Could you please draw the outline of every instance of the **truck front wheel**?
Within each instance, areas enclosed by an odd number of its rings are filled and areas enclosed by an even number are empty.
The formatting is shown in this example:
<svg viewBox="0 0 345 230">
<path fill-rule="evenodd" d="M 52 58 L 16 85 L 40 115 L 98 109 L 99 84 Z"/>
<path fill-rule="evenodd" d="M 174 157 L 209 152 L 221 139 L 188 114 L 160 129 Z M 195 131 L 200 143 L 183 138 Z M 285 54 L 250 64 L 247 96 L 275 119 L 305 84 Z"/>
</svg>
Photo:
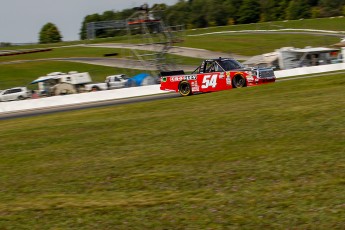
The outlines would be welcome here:
<svg viewBox="0 0 345 230">
<path fill-rule="evenodd" d="M 233 88 L 241 88 L 246 86 L 246 79 L 241 75 L 238 75 L 234 76 L 234 77 L 232 81 L 233 84 Z"/>
<path fill-rule="evenodd" d="M 179 93 L 183 96 L 188 96 L 192 94 L 192 92 L 190 84 L 188 81 L 181 81 L 178 87 Z"/>
</svg>

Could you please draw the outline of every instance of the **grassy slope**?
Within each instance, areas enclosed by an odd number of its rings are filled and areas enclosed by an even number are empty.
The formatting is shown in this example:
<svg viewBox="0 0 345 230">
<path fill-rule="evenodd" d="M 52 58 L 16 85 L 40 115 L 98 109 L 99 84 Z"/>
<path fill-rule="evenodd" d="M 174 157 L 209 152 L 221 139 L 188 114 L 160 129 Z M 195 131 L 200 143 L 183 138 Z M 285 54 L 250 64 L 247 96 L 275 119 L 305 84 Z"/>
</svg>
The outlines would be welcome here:
<svg viewBox="0 0 345 230">
<path fill-rule="evenodd" d="M 0 89 L 8 88 L 21 85 L 24 86 L 28 84 L 40 76 L 43 76 L 49 73 L 54 72 L 65 72 L 72 71 L 85 72 L 89 72 L 91 77 L 94 82 L 104 82 L 106 76 L 122 73 L 132 76 L 143 71 L 138 70 L 133 70 L 121 68 L 117 68 L 102 66 L 69 62 L 55 61 L 41 61 L 39 62 L 32 62 L 16 64 L 7 65 L 3 65 L 4 68 L 0 68 Z M 31 88 L 38 87 L 34 85 L 29 87 Z"/>
<path fill-rule="evenodd" d="M 218 27 L 213 27 L 197 29 L 186 30 L 186 34 L 189 35 L 204 33 L 215 32 L 230 30 L 238 31 L 241 30 L 265 30 L 286 29 L 290 28 L 299 29 L 308 29 L 325 30 L 344 31 L 345 17 L 339 17 L 335 18 L 325 18 L 315 19 L 293 20 L 279 21 L 258 23 L 233 25 Z M 56 44 L 47 44 L 20 46 L 14 46 L 10 47 L 0 48 L 0 50 L 19 49 L 30 48 L 35 48 L 37 47 L 42 48 L 54 46 L 54 47 L 81 44 L 105 43 L 110 42 L 128 42 L 128 37 L 116 37 L 114 38 L 106 38 L 91 40 L 64 42 Z"/>
<path fill-rule="evenodd" d="M 58 58 L 79 57 L 103 57 L 104 54 L 117 52 L 120 56 L 122 54 L 121 53 L 119 49 L 102 48 L 76 47 L 67 47 L 63 48 L 54 48 L 52 51 L 27 54 L 8 56 L 0 56 L 0 63 L 3 62 L 14 61 L 19 59 L 20 60 L 31 60 L 47 58 Z"/>
<path fill-rule="evenodd" d="M 197 48 L 203 47 L 205 49 L 216 51 L 252 56 L 265 53 L 274 52 L 277 48 L 292 46 L 292 47 L 303 48 L 306 46 L 329 46 L 335 43 L 339 42 L 339 38 L 327 36 L 319 36 L 300 34 L 226 34 L 228 35 L 220 34 L 215 34 L 213 35 L 190 37 L 186 37 L 186 39 L 182 46 Z"/>
<path fill-rule="evenodd" d="M 300 48 L 307 46 L 329 46 L 335 43 L 339 42 L 339 38 L 328 36 L 319 36 L 303 34 L 229 34 L 214 34 L 216 35 L 198 36 L 194 37 L 186 36 L 184 42 L 176 45 L 187 47 L 208 49 L 208 50 L 239 54 L 251 56 L 274 51 L 275 49 L 287 46 L 292 46 Z M 79 47 L 67 47 L 63 48 L 55 48 L 52 52 L 47 52 L 10 56 L 6 56 L 0 57 L 0 63 L 17 60 L 29 60 L 47 58 L 81 57 L 103 57 L 104 54 L 117 52 L 118 56 L 115 57 L 122 57 L 128 55 L 123 53 L 120 49 Z M 137 51 L 140 53 L 150 53 L 143 51 Z"/>
<path fill-rule="evenodd" d="M 274 49 L 286 46 L 304 47 L 307 46 L 328 46 L 339 41 L 337 37 L 315 36 L 310 35 L 266 34 L 237 34 L 235 35 L 213 35 L 197 37 L 187 37 L 183 46 L 198 48 L 203 48 L 216 51 L 246 55 L 255 55 L 274 51 Z M 86 69 L 97 69 L 95 74 L 93 70 L 91 73 L 95 81 L 103 81 L 110 68 L 104 66 L 104 71 L 100 70 L 100 66 L 88 67 L 86 68 L 84 64 L 63 64 L 66 68 L 62 67 L 61 63 L 45 62 L 40 63 L 21 64 L 5 65 L 1 65 L 0 72 L 0 89 L 24 85 L 40 76 L 44 75 L 50 72 L 76 70 L 80 72 Z M 283 21 L 253 24 L 206 28 L 186 31 L 187 35 L 230 30 L 240 30 L 292 28 L 305 28 L 314 29 L 337 30 L 342 31 L 345 18 L 327 18 L 323 19 L 311 19 L 307 20 Z M 5 62 L 19 60 L 28 60 L 48 58 L 75 57 L 102 57 L 106 53 L 118 52 L 120 58 L 124 54 L 118 49 L 98 48 L 76 47 L 64 47 L 62 48 L 56 48 L 51 52 L 38 53 L 4 57 L 0 57 L 0 63 Z M 118 37 L 119 38 L 99 39 L 93 41 L 67 42 L 52 45 L 55 47 L 66 45 L 75 45 L 79 43 L 123 42 L 128 42 L 128 40 Z M 177 57 L 171 54 L 170 58 L 174 58 L 180 64 L 198 65 L 201 61 L 195 58 Z M 0 49 L 17 49 L 43 47 L 48 47 L 52 44 L 46 45 L 24 46 L 4 48 Z M 123 72 L 129 75 L 136 73 L 125 69 L 115 69 L 112 72 Z"/>
<path fill-rule="evenodd" d="M 258 23 L 244 24 L 232 25 L 220 27 L 212 27 L 200 29 L 187 30 L 187 34 L 196 34 L 212 32 L 217 32 L 227 30 L 232 30 L 236 31 L 243 30 L 268 30 L 287 29 L 291 28 L 296 29 L 308 29 L 323 30 L 344 31 L 345 17 L 340 17 L 336 18 L 325 18 L 315 19 L 293 20 L 279 21 Z"/>
<path fill-rule="evenodd" d="M 123 53 L 123 50 L 115 48 L 90 47 L 74 46 L 76 47 L 73 47 L 53 48 L 53 50 L 48 52 L 42 52 L 27 54 L 8 56 L 0 56 L 0 63 L 13 61 L 20 60 L 33 60 L 51 58 L 59 58 L 82 57 L 89 57 L 108 58 L 103 56 L 104 54 L 113 53 L 117 53 L 117 56 L 109 56 L 112 58 L 120 58 L 127 57 L 131 55 L 129 51 Z M 148 54 L 153 52 L 146 51 L 142 51 L 138 50 L 137 52 L 140 54 Z"/>
<path fill-rule="evenodd" d="M 27 86 L 31 82 L 36 79 L 40 76 L 44 76 L 49 73 L 56 72 L 67 72 L 72 71 L 85 72 L 89 72 L 92 78 L 93 82 L 104 82 L 105 78 L 110 75 L 117 74 L 126 74 L 129 76 L 134 76 L 139 73 L 141 73 L 145 70 L 138 70 L 123 68 L 119 68 L 103 66 L 87 64 L 70 62 L 62 61 L 34 61 L 36 62 L 31 62 L 11 64 L 1 65 L 0 72 L 0 90 L 3 89 L 19 86 Z M 188 59 L 182 58 L 182 59 L 186 61 L 179 64 L 191 64 Z M 28 86 L 31 90 L 37 88 L 37 85 L 30 85 Z M 200 63 L 199 59 L 193 58 L 192 63 Z"/>
<path fill-rule="evenodd" d="M 0 229 L 44 229 L 48 228 L 77 229 L 233 229 L 285 229 L 289 228 L 306 229 L 316 228 L 327 229 L 343 229 L 345 225 L 345 197 L 344 188 L 345 182 L 344 139 L 345 113 L 344 109 L 345 93 L 345 81 L 342 75 L 282 82 L 261 86 L 159 101 L 54 114 L 22 119 L 1 121 L 0 150 Z"/>
<path fill-rule="evenodd" d="M 217 34 L 213 35 L 191 37 L 187 36 L 186 41 L 182 46 L 198 48 L 202 47 L 209 50 L 226 52 L 251 56 L 274 51 L 275 49 L 287 46 L 292 46 L 300 48 L 307 46 L 329 46 L 340 41 L 338 37 L 324 36 L 318 36 L 302 34 L 230 34 L 224 35 Z M 185 35 L 193 35 L 225 31 L 256 30 L 268 30 L 287 29 L 291 28 L 298 29 L 304 29 L 325 30 L 344 31 L 345 17 L 341 18 L 333 18 L 311 19 L 302 20 L 282 21 L 236 25 L 220 27 L 213 27 L 201 29 L 188 30 Z"/>
<path fill-rule="evenodd" d="M 215 51 L 247 55 L 255 55 L 274 51 L 274 49 L 287 46 L 303 47 L 309 45 L 314 46 L 329 45 L 337 42 L 338 38 L 333 37 L 302 35 L 277 34 L 275 35 L 269 34 L 258 34 L 254 35 L 246 34 L 238 34 L 236 35 L 213 35 L 197 37 L 187 37 L 183 45 L 188 47 L 203 48 Z M 136 73 L 142 71 L 131 71 L 127 69 L 120 69 L 96 66 L 74 63 L 46 61 L 20 64 L 11 64 L 1 65 L 0 72 L 0 89 L 8 88 L 26 84 L 37 78 L 51 72 L 66 72 L 72 70 L 76 70 L 80 72 L 88 70 L 95 81 L 103 81 L 107 75 L 121 72 L 132 76 Z M 76 47 L 70 47 L 68 48 L 59 48 L 49 52 L 38 53 L 4 57 L 0 57 L 0 63 L 5 62 L 19 60 L 34 60 L 48 58 L 79 57 L 103 57 L 104 53 L 118 52 L 120 57 L 124 55 L 119 49 L 98 48 Z M 175 55 L 170 55 L 169 58 L 175 59 L 178 64 L 198 65 L 201 59 L 184 57 L 178 57 Z"/>
</svg>

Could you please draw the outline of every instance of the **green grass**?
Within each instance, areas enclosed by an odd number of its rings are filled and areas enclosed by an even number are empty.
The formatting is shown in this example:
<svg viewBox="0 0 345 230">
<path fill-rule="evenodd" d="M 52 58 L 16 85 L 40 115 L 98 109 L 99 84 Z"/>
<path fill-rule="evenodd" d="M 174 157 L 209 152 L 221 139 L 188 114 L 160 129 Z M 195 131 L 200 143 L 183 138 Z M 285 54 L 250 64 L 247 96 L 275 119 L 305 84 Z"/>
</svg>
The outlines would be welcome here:
<svg viewBox="0 0 345 230">
<path fill-rule="evenodd" d="M 86 64 L 70 62 L 58 61 L 38 61 L 36 62 L 32 62 L 2 65 L 0 69 L 0 89 L 4 89 L 13 87 L 18 86 L 25 86 L 34 80 L 41 76 L 45 76 L 49 73 L 56 72 L 67 72 L 72 71 L 85 72 L 89 72 L 91 77 L 94 82 L 104 82 L 105 78 L 110 75 L 123 73 L 129 76 L 133 76 L 144 71 L 139 70 L 134 70 L 122 68 L 118 68 Z M 32 85 L 28 87 L 32 89 L 38 86 Z"/>
<path fill-rule="evenodd" d="M 209 35 L 190 37 L 186 37 L 185 42 L 181 44 L 181 46 L 197 48 L 203 47 L 205 49 L 214 51 L 252 56 L 272 52 L 282 47 L 290 47 L 303 48 L 307 46 L 311 46 L 315 47 L 322 46 L 329 46 L 338 42 L 340 38 L 328 36 L 320 36 L 300 34 L 215 34 L 213 35 Z"/>
<path fill-rule="evenodd" d="M 18 60 L 33 60 L 37 59 L 56 58 L 80 57 L 104 57 L 104 54 L 111 53 L 115 53 L 117 52 L 120 56 L 121 54 L 120 49 L 102 48 L 80 47 L 75 47 L 55 48 L 51 51 L 34 53 L 9 56 L 0 56 L 0 63 L 2 62 L 6 62 Z"/>
<path fill-rule="evenodd" d="M 230 34 L 228 35 L 211 35 L 196 37 L 186 37 L 185 43 L 180 44 L 187 47 L 202 48 L 214 51 L 218 51 L 232 54 L 240 54 L 250 56 L 274 51 L 275 49 L 286 46 L 292 46 L 301 48 L 307 46 L 326 46 L 338 42 L 338 38 L 326 36 L 320 36 L 289 34 L 235 34 L 237 35 Z M 0 74 L 0 89 L 26 84 L 28 78 L 30 80 L 51 72 L 64 71 L 70 71 L 71 68 L 80 72 L 85 71 L 85 64 L 65 64 L 61 65 L 57 63 L 50 65 L 51 62 L 43 61 L 38 63 L 12 64 L 1 65 Z M 12 56 L 0 57 L 0 63 L 21 60 L 33 60 L 53 58 L 84 57 L 98 57 L 102 58 L 105 53 L 109 53 L 118 52 L 120 58 L 129 55 L 119 49 L 103 48 L 77 47 L 67 47 L 65 48 L 56 48 L 49 52 L 36 53 Z M 201 60 L 197 58 L 181 57 L 176 55 L 168 55 L 168 58 L 174 60 L 179 64 L 198 66 Z M 102 74 L 92 73 L 92 76 L 95 75 L 95 81 L 103 81 L 106 76 L 100 76 L 104 73 L 100 71 L 103 67 L 106 71 L 109 67 L 91 66 L 86 69 L 95 69 Z M 150 53 L 145 51 L 141 51 L 141 53 Z M 132 71 L 124 70 L 127 73 Z"/>
<path fill-rule="evenodd" d="M 305 29 L 326 30 L 341 31 L 345 31 L 344 29 L 345 17 L 338 17 L 336 18 L 327 18 L 313 19 L 295 20 L 291 20 L 268 22 L 259 23 L 243 24 L 233 25 L 217 27 L 211 27 L 199 29 L 195 29 L 187 30 L 187 35 L 190 35 L 204 33 L 225 31 L 230 30 L 230 31 L 251 30 L 266 30 L 289 29 Z"/>
<path fill-rule="evenodd" d="M 226 31 L 253 30 L 261 30 L 290 29 L 308 29 L 323 30 L 344 31 L 345 17 L 336 17 L 334 18 L 305 19 L 303 20 L 293 20 L 279 21 L 258 23 L 233 25 L 216 27 L 212 27 L 197 29 L 192 29 L 186 30 L 186 35 L 193 35 L 207 33 Z M 12 49 L 35 48 L 42 48 L 54 46 L 55 47 L 70 45 L 83 44 L 87 44 L 104 43 L 115 42 L 126 43 L 130 41 L 136 43 L 140 43 L 141 40 L 135 38 L 139 36 L 134 36 L 130 39 L 126 36 L 120 36 L 122 37 L 105 38 L 90 40 L 77 41 L 57 43 L 58 44 L 44 44 L 24 46 L 17 46 L 2 48 L 0 50 L 7 49 Z M 303 41 L 310 38 L 307 38 L 300 40 Z M 337 38 L 337 43 L 339 40 Z M 198 48 L 203 48 L 199 46 Z"/>
<path fill-rule="evenodd" d="M 0 57 L 0 62 L 1 66 L 0 71 L 0 89 L 5 89 L 22 85 L 26 85 L 40 76 L 44 76 L 49 73 L 54 72 L 66 72 L 74 70 L 80 72 L 89 72 L 92 78 L 96 82 L 103 82 L 106 76 L 113 74 L 122 73 L 126 74 L 129 76 L 133 76 L 144 71 L 145 70 L 134 70 L 123 68 L 117 68 L 95 65 L 69 62 L 65 61 L 54 61 L 48 59 L 55 58 L 84 57 L 96 57 L 103 58 L 104 54 L 118 52 L 119 55 L 114 57 L 119 58 L 130 55 L 129 54 L 119 49 L 91 47 L 69 47 L 67 48 L 56 48 L 49 52 L 36 53 L 10 56 Z M 182 57 L 175 55 L 169 55 L 166 57 L 170 60 L 176 60 L 176 64 L 191 65 L 196 66 L 200 63 L 200 59 L 196 58 Z M 12 63 L 7 62 L 19 61 L 21 60 L 28 60 L 30 61 L 35 60 L 34 62 Z M 144 51 L 138 51 L 138 53 L 151 53 Z"/>
<path fill-rule="evenodd" d="M 58 58 L 81 57 L 93 57 L 104 58 L 104 54 L 115 53 L 118 55 L 114 56 L 110 56 L 110 58 L 121 58 L 126 57 L 133 54 L 130 54 L 129 50 L 123 50 L 115 48 L 90 47 L 73 46 L 75 47 L 65 47 L 55 48 L 51 51 L 34 53 L 22 54 L 18 55 L 6 56 L 0 56 L 0 64 L 3 62 L 7 62 L 19 60 L 35 60 L 39 59 Z M 140 54 L 147 54 L 152 52 L 138 50 L 137 52 Z"/>
<path fill-rule="evenodd" d="M 0 164 L 0 229 L 344 229 L 345 181 L 344 140 L 345 112 L 344 108 L 345 92 L 345 78 L 340 74 L 309 79 L 281 82 L 255 87 L 135 104 L 84 110 L 1 121 Z"/>
<path fill-rule="evenodd" d="M 287 29 L 291 28 L 294 29 L 308 29 L 323 30 L 344 31 L 345 17 L 336 17 L 334 18 L 305 19 L 301 20 L 292 20 L 278 21 L 258 23 L 244 24 L 233 25 L 216 27 L 212 27 L 197 29 L 192 29 L 186 30 L 186 35 L 192 35 L 204 33 L 217 32 L 223 31 L 256 30 L 264 30 Z M 0 48 L 0 50 L 18 49 L 29 48 L 44 48 L 53 46 L 55 47 L 82 44 L 109 43 L 107 42 L 128 42 L 129 38 L 126 36 L 120 36 L 122 37 L 103 38 L 92 40 L 75 41 L 63 42 L 55 44 L 38 44 L 23 46 L 14 46 L 10 47 Z"/>
<path fill-rule="evenodd" d="M 339 42 L 339 38 L 330 36 L 321 36 L 301 34 L 215 34 L 213 35 L 208 35 L 192 37 L 190 36 L 185 37 L 184 42 L 176 45 L 180 46 L 198 48 L 228 53 L 232 53 L 251 56 L 274 51 L 274 50 L 282 47 L 291 46 L 301 48 L 308 46 L 329 46 L 338 42 Z M 121 49 L 85 47 L 65 47 L 63 48 L 54 48 L 53 51 L 20 55 L 0 57 L 0 63 L 3 62 L 13 61 L 18 59 L 27 60 L 47 58 L 79 57 L 103 57 L 104 54 L 117 52 L 119 58 L 130 55 Z M 194 59 L 184 57 L 188 63 L 195 63 Z M 146 54 L 151 53 L 147 51 L 138 51 L 139 53 Z"/>
<path fill-rule="evenodd" d="M 31 60 L 55 58 L 82 57 L 102 57 L 107 53 L 118 53 L 118 57 L 123 57 L 127 55 L 122 49 L 102 48 L 94 48 L 77 46 L 67 47 L 61 47 L 63 46 L 94 43 L 123 42 L 128 42 L 127 37 L 117 37 L 115 38 L 97 39 L 93 41 L 67 42 L 43 45 L 10 47 L 6 49 L 40 48 L 54 46 L 53 51 L 12 56 L 0 57 L 0 89 L 24 85 L 41 76 L 51 72 L 76 70 L 80 72 L 90 70 L 94 81 L 103 81 L 105 77 L 109 73 L 121 71 L 129 75 L 133 75 L 142 71 L 131 71 L 127 69 L 112 69 L 108 67 L 90 66 L 85 67 L 85 64 L 68 64 L 60 62 L 49 62 L 45 61 L 34 63 L 3 65 L 4 62 L 23 60 Z M 177 45 L 196 48 L 200 48 L 227 53 L 231 56 L 231 54 L 240 54 L 250 56 L 274 51 L 275 49 L 287 46 L 292 46 L 301 48 L 307 46 L 328 46 L 338 42 L 340 38 L 328 36 L 322 36 L 290 34 L 219 34 L 217 35 L 212 35 L 193 37 L 189 36 L 185 37 L 185 42 Z M 292 28 L 306 28 L 336 30 L 343 30 L 342 25 L 344 24 L 345 18 L 327 18 L 323 19 L 317 19 L 274 22 L 220 27 L 215 27 L 186 31 L 187 35 L 230 30 L 257 29 Z M 168 58 L 175 60 L 178 64 L 182 64 L 196 66 L 200 65 L 200 59 L 196 58 L 182 57 L 175 55 L 168 55 Z M 138 51 L 139 53 L 146 54 L 151 53 L 146 51 Z"/>
<path fill-rule="evenodd" d="M 87 64 L 63 61 L 32 61 L 34 62 L 29 62 L 10 64 L 5 64 L 1 65 L 0 72 L 0 90 L 13 87 L 21 86 L 25 86 L 34 80 L 41 76 L 45 76 L 49 73 L 56 72 L 64 72 L 66 73 L 70 71 L 87 72 L 88 71 L 94 82 L 104 82 L 105 78 L 110 75 L 123 73 L 130 77 L 134 76 L 139 73 L 145 72 L 145 70 L 139 70 L 124 68 L 119 68 L 96 65 Z M 200 59 L 194 58 L 183 57 L 179 57 L 177 62 L 180 64 L 189 65 L 193 65 L 197 66 L 200 62 Z M 29 85 L 29 89 L 33 89 L 37 88 L 36 85 Z M 169 55 L 169 58 L 175 58 L 176 60 L 176 55 Z"/>
</svg>

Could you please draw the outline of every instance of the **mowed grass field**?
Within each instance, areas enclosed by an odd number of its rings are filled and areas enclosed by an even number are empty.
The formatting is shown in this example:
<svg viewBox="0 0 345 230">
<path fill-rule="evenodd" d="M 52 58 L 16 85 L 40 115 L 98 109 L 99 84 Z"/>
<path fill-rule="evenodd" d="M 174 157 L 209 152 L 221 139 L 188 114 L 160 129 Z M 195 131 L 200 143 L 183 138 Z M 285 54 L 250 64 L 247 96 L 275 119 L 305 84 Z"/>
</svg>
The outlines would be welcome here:
<svg viewBox="0 0 345 230">
<path fill-rule="evenodd" d="M 227 31 L 252 30 L 266 30 L 296 28 L 299 29 L 312 29 L 344 31 L 345 18 L 337 17 L 339 18 L 329 18 L 285 21 L 281 21 L 218 27 L 213 27 L 198 29 L 186 30 L 183 43 L 177 43 L 176 45 L 180 46 L 205 49 L 213 51 L 228 53 L 230 57 L 234 54 L 249 56 L 257 55 L 274 51 L 279 48 L 289 46 L 301 48 L 308 46 L 330 46 L 340 41 L 339 37 L 302 34 L 221 34 L 193 36 L 207 33 Z M 115 53 L 119 54 L 114 57 L 122 58 L 129 55 L 129 51 L 118 49 L 94 47 L 85 47 L 84 45 L 99 43 L 113 43 L 111 42 L 126 43 L 130 42 L 137 43 L 142 43 L 143 39 L 138 39 L 139 36 L 133 36 L 131 40 L 127 36 L 110 38 L 79 41 L 65 42 L 54 44 L 46 44 L 22 46 L 16 46 L 0 48 L 0 50 L 21 49 L 42 48 L 53 47 L 53 51 L 47 52 L 0 57 L 0 90 L 13 87 L 26 85 L 39 76 L 43 76 L 51 72 L 85 71 L 89 71 L 94 82 L 103 82 L 106 76 L 113 74 L 123 73 L 131 77 L 143 71 L 134 71 L 123 68 L 115 68 L 95 66 L 75 63 L 59 62 L 54 62 L 51 58 L 87 57 L 104 58 L 104 54 Z M 168 60 L 173 60 L 178 64 L 191 65 L 197 67 L 200 63 L 200 58 L 184 57 L 173 55 L 168 55 Z M 36 62 L 4 64 L 9 62 L 34 60 Z M 142 54 L 148 54 L 151 52 L 145 51 L 136 51 Z M 49 61 L 42 61 L 45 59 L 49 59 Z M 149 59 L 153 56 L 147 56 Z"/>
<path fill-rule="evenodd" d="M 207 33 L 227 31 L 254 30 L 268 30 L 291 29 L 312 29 L 317 30 L 340 31 L 344 31 L 345 17 L 333 17 L 331 18 L 305 19 L 299 20 L 289 20 L 268 22 L 245 24 L 241 24 L 224 26 L 193 29 L 187 29 L 185 32 L 186 35 L 193 35 Z M 55 44 L 36 44 L 32 45 L 20 46 L 14 46 L 10 47 L 0 48 L 0 50 L 6 50 L 28 48 L 46 48 L 51 46 L 56 47 L 74 45 L 84 44 L 107 43 L 112 42 L 127 43 L 130 37 L 124 36 L 118 36 L 120 37 L 102 38 L 93 40 L 73 41 L 67 41 Z M 131 38 L 135 39 L 136 35 Z M 134 40 L 130 42 L 136 42 Z"/>
<path fill-rule="evenodd" d="M 76 111 L 1 121 L 0 164 L 0 229 L 345 229 L 345 144 L 345 79 L 343 73 L 314 78 L 286 81 L 260 86 L 150 102 Z"/>
<path fill-rule="evenodd" d="M 312 29 L 316 30 L 339 31 L 344 31 L 345 17 L 333 17 L 331 18 L 305 19 L 297 20 L 290 20 L 267 22 L 257 23 L 232 25 L 216 27 L 210 27 L 206 28 L 196 29 L 187 30 L 187 35 L 191 35 L 196 34 L 214 32 L 226 31 L 255 30 L 268 30 L 291 29 Z"/>
<path fill-rule="evenodd" d="M 70 71 L 88 72 L 94 82 L 104 82 L 106 76 L 117 74 L 128 74 L 128 76 L 133 76 L 144 71 L 140 70 L 135 70 L 123 68 L 119 68 L 96 65 L 63 61 L 35 61 L 33 62 L 27 62 L 12 64 L 6 64 L 1 66 L 0 71 L 0 89 L 3 89 L 18 86 L 27 86 L 31 89 L 37 88 L 37 84 L 29 85 L 31 82 L 41 76 L 45 76 L 50 73 L 55 72 L 62 72 L 66 73 Z"/>
<path fill-rule="evenodd" d="M 216 34 L 186 37 L 185 42 L 180 45 L 182 46 L 196 48 L 204 47 L 204 49 L 221 52 L 232 54 L 241 54 L 250 57 L 256 55 L 273 52 L 277 49 L 284 47 L 304 48 L 307 46 L 317 47 L 324 46 L 328 47 L 340 41 L 339 37 L 324 36 L 320 36 L 304 34 L 278 34 L 280 33 L 262 34 L 249 33 L 245 34 L 233 34 Z"/>
<path fill-rule="evenodd" d="M 103 82 L 106 76 L 119 73 L 126 74 L 131 77 L 145 71 L 141 70 L 132 70 L 125 68 L 118 68 L 63 61 L 55 61 L 51 58 L 86 57 L 104 58 L 104 54 L 118 52 L 118 58 L 124 57 L 126 52 L 124 52 L 119 49 L 87 47 L 78 47 L 73 47 L 55 48 L 49 52 L 37 53 L 0 57 L 0 89 L 4 89 L 19 86 L 24 86 L 40 76 L 44 76 L 49 73 L 54 72 L 84 71 L 89 72 L 94 82 Z M 291 46 L 302 48 L 306 46 L 328 46 L 340 40 L 336 37 L 307 35 L 287 34 L 239 34 L 233 35 L 219 34 L 217 35 L 212 35 L 193 37 L 186 37 L 185 42 L 178 45 L 188 47 L 199 48 L 228 53 L 230 58 L 234 54 L 239 54 L 248 56 L 272 52 L 280 47 Z M 197 67 L 201 61 L 199 58 L 187 57 L 183 57 L 175 55 L 168 55 L 168 60 L 173 61 L 177 64 L 189 65 Z M 146 51 L 140 51 L 142 54 Z M 21 63 L 15 62 L 20 60 Z"/>
</svg>

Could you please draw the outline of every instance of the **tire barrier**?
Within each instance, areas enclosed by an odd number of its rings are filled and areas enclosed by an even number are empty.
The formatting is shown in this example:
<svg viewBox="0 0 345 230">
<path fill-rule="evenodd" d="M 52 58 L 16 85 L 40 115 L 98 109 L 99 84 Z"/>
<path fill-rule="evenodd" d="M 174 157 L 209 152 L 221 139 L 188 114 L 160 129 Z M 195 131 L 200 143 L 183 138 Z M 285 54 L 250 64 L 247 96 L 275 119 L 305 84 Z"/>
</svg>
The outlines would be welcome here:
<svg viewBox="0 0 345 230">
<path fill-rule="evenodd" d="M 17 55 L 28 54 L 32 53 L 43 52 L 51 51 L 54 49 L 50 48 L 46 48 L 48 49 L 37 49 L 23 50 L 19 50 L 9 51 L 1 52 L 0 50 L 0 56 L 10 56 Z"/>
</svg>

